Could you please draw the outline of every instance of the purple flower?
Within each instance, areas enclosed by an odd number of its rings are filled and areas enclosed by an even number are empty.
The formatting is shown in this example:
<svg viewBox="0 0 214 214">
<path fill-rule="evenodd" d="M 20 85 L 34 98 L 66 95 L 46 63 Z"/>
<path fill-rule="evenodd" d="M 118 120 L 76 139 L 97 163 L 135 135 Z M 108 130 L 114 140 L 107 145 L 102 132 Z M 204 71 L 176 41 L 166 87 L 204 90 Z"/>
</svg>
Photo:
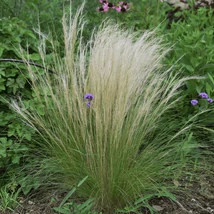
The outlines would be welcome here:
<svg viewBox="0 0 214 214">
<path fill-rule="evenodd" d="M 107 5 L 108 4 L 104 4 L 103 6 L 97 8 L 96 10 L 99 12 L 107 12 L 109 8 Z"/>
<path fill-rule="evenodd" d="M 100 12 L 106 12 L 110 9 L 114 9 L 119 12 L 125 12 L 129 10 L 128 7 L 129 5 L 130 7 L 130 3 L 124 2 L 122 1 L 118 3 L 118 6 L 116 6 L 112 3 L 108 2 L 108 0 L 99 0 L 101 4 L 102 3 L 103 5 L 102 6 L 97 8 L 96 10 Z"/>
<path fill-rule="evenodd" d="M 129 5 L 130 7 L 130 3 L 124 2 L 119 2 L 119 5 L 123 6 L 126 10 Z"/>
<path fill-rule="evenodd" d="M 94 95 L 90 93 L 87 93 L 84 97 L 85 100 L 87 100 L 86 104 L 88 108 L 89 107 L 91 106 L 91 102 L 94 98 Z"/>
<path fill-rule="evenodd" d="M 127 11 L 127 6 L 119 6 L 114 8 L 119 12 L 127 12 L 128 10 Z"/>
<path fill-rule="evenodd" d="M 84 97 L 84 99 L 86 99 L 90 101 L 93 99 L 94 99 L 94 95 L 90 93 L 87 93 Z"/>
<path fill-rule="evenodd" d="M 212 104 L 213 100 L 212 98 L 208 98 L 207 100 L 210 104 L 211 102 Z"/>
<path fill-rule="evenodd" d="M 107 6 L 109 8 L 114 8 L 114 4 L 112 3 L 106 3 L 105 6 Z"/>
<path fill-rule="evenodd" d="M 202 98 L 208 99 L 208 94 L 204 93 L 206 92 L 202 92 L 198 94 L 200 95 L 199 96 Z"/>
<path fill-rule="evenodd" d="M 198 101 L 194 99 L 192 101 L 191 99 L 191 104 L 194 106 L 198 104 Z"/>
<path fill-rule="evenodd" d="M 89 100 L 88 102 L 86 102 L 87 107 L 90 107 L 91 103 Z"/>
</svg>

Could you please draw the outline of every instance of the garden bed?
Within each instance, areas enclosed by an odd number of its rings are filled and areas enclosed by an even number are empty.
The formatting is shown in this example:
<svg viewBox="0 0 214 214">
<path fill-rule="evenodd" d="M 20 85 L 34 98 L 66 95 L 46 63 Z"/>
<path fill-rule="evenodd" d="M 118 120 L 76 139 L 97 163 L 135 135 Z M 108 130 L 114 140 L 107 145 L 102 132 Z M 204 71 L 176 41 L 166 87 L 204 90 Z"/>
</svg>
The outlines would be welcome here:
<svg viewBox="0 0 214 214">
<path fill-rule="evenodd" d="M 175 191 L 176 198 L 176 202 L 166 197 L 154 198 L 150 200 L 150 204 L 153 208 L 157 209 L 157 213 L 164 214 L 186 214 L 190 213 L 195 214 L 210 214 L 214 213 L 214 181 L 212 175 L 201 175 L 201 177 L 194 181 L 190 181 L 190 177 L 186 177 L 175 182 L 176 185 L 179 185 L 179 191 Z M 59 206 L 64 196 L 54 191 L 49 191 L 41 194 L 33 193 L 36 195 L 29 197 L 20 197 L 19 200 L 20 205 L 13 211 L 15 212 L 8 211 L 4 214 L 54 214 L 58 213 L 54 211 L 53 208 Z M 150 211 L 146 208 L 142 208 L 139 212 L 143 214 L 150 214 Z M 134 214 L 137 212 L 130 212 L 130 214 Z"/>
</svg>

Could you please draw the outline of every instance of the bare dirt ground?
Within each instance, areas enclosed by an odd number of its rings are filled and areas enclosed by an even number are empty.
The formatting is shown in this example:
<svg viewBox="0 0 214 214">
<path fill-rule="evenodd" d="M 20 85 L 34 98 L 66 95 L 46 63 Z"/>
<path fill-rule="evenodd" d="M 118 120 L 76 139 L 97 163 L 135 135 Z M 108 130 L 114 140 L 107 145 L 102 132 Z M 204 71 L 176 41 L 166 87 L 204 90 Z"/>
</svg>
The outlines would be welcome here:
<svg viewBox="0 0 214 214">
<path fill-rule="evenodd" d="M 210 175 L 203 174 L 198 178 L 191 178 L 187 176 L 183 179 L 178 180 L 174 181 L 175 185 L 180 187 L 179 190 L 175 193 L 177 201 L 175 202 L 170 199 L 165 197 L 159 198 L 155 198 L 150 201 L 150 204 L 156 209 L 158 214 L 214 214 L 214 173 L 210 173 Z M 48 192 L 29 198 L 19 198 L 20 205 L 13 212 L 9 211 L 5 212 L 5 214 L 55 214 L 52 208 L 57 206 L 62 201 L 63 197 L 58 195 L 56 192 Z M 150 214 L 148 209 L 143 208 L 139 213 L 146 214 Z M 136 214 L 132 212 L 131 214 Z"/>
</svg>

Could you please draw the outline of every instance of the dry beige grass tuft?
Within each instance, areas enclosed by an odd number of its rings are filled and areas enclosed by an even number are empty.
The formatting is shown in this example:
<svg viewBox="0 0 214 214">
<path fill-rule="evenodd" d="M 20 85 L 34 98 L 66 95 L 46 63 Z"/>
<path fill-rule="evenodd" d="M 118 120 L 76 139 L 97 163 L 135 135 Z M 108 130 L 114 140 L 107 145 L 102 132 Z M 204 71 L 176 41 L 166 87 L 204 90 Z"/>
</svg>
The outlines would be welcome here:
<svg viewBox="0 0 214 214">
<path fill-rule="evenodd" d="M 84 27 L 81 14 L 83 5 L 72 20 L 64 16 L 63 21 L 65 40 L 65 58 L 56 60 L 55 70 L 57 74 L 36 74 L 28 65 L 33 91 L 43 107 L 45 115 L 39 115 L 36 110 L 27 110 L 24 105 L 13 102 L 13 107 L 23 118 L 29 124 L 38 132 L 44 141 L 43 148 L 47 149 L 52 161 L 48 169 L 59 173 L 58 182 L 62 182 L 69 189 L 84 177 L 89 176 L 84 185 L 79 191 L 79 195 L 86 198 L 91 197 L 95 198 L 97 209 L 104 210 L 110 213 L 117 208 L 121 207 L 139 197 L 143 192 L 156 188 L 155 183 L 161 182 L 167 172 L 165 165 L 173 162 L 176 154 L 171 145 L 167 147 L 167 143 L 162 142 L 158 145 L 151 142 L 146 142 L 146 138 L 152 133 L 158 125 L 159 119 L 167 109 L 171 108 L 179 99 L 173 99 L 178 92 L 178 88 L 184 83 L 185 79 L 178 80 L 177 76 L 172 76 L 170 70 L 161 70 L 161 61 L 168 50 L 161 46 L 161 38 L 156 38 L 154 32 L 145 32 L 140 36 L 130 31 L 122 30 L 119 26 L 106 23 L 90 40 L 86 46 L 82 44 L 81 38 L 78 39 L 80 45 L 76 49 L 77 33 L 81 34 Z M 89 108 L 83 98 L 86 93 L 92 93 L 94 97 Z M 45 60 L 45 53 L 40 49 L 41 57 Z M 139 149 L 143 144 L 145 149 L 139 154 Z"/>
</svg>

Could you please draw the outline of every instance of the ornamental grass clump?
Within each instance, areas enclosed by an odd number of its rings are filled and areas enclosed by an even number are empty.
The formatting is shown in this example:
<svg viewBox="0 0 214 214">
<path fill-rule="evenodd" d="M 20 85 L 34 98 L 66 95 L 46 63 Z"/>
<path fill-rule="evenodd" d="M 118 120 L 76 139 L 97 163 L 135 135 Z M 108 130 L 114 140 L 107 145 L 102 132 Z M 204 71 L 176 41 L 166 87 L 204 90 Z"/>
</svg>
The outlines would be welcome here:
<svg viewBox="0 0 214 214">
<path fill-rule="evenodd" d="M 28 109 L 21 98 L 17 101 L 12 102 L 13 107 L 26 123 L 36 130 L 41 138 L 40 149 L 46 150 L 46 165 L 49 173 L 54 174 L 53 179 L 58 188 L 70 189 L 87 175 L 89 177 L 78 190 L 77 195 L 84 199 L 95 198 L 95 208 L 111 214 L 115 209 L 123 207 L 148 192 L 157 192 L 163 181 L 175 173 L 171 169 L 180 165 L 179 158 L 184 148 L 182 142 L 174 142 L 165 132 L 157 133 L 164 124 L 159 123 L 162 116 L 179 101 L 178 90 L 185 80 L 178 80 L 176 76 L 172 76 L 170 70 L 161 70 L 161 60 L 167 52 L 161 45 L 161 39 L 155 37 L 153 32 L 146 31 L 140 35 L 122 29 L 118 26 L 107 22 L 93 35 L 87 45 L 83 45 L 81 35 L 83 28 L 81 16 L 82 7 L 73 19 L 67 20 L 65 15 L 63 21 L 65 45 L 65 55 L 63 59 L 57 58 L 55 62 L 54 73 L 36 73 L 31 65 L 27 66 L 33 90 L 36 98 L 41 104 L 44 114 L 39 114 L 37 109 Z M 41 57 L 45 63 L 45 54 L 44 49 L 40 48 Z"/>
</svg>

